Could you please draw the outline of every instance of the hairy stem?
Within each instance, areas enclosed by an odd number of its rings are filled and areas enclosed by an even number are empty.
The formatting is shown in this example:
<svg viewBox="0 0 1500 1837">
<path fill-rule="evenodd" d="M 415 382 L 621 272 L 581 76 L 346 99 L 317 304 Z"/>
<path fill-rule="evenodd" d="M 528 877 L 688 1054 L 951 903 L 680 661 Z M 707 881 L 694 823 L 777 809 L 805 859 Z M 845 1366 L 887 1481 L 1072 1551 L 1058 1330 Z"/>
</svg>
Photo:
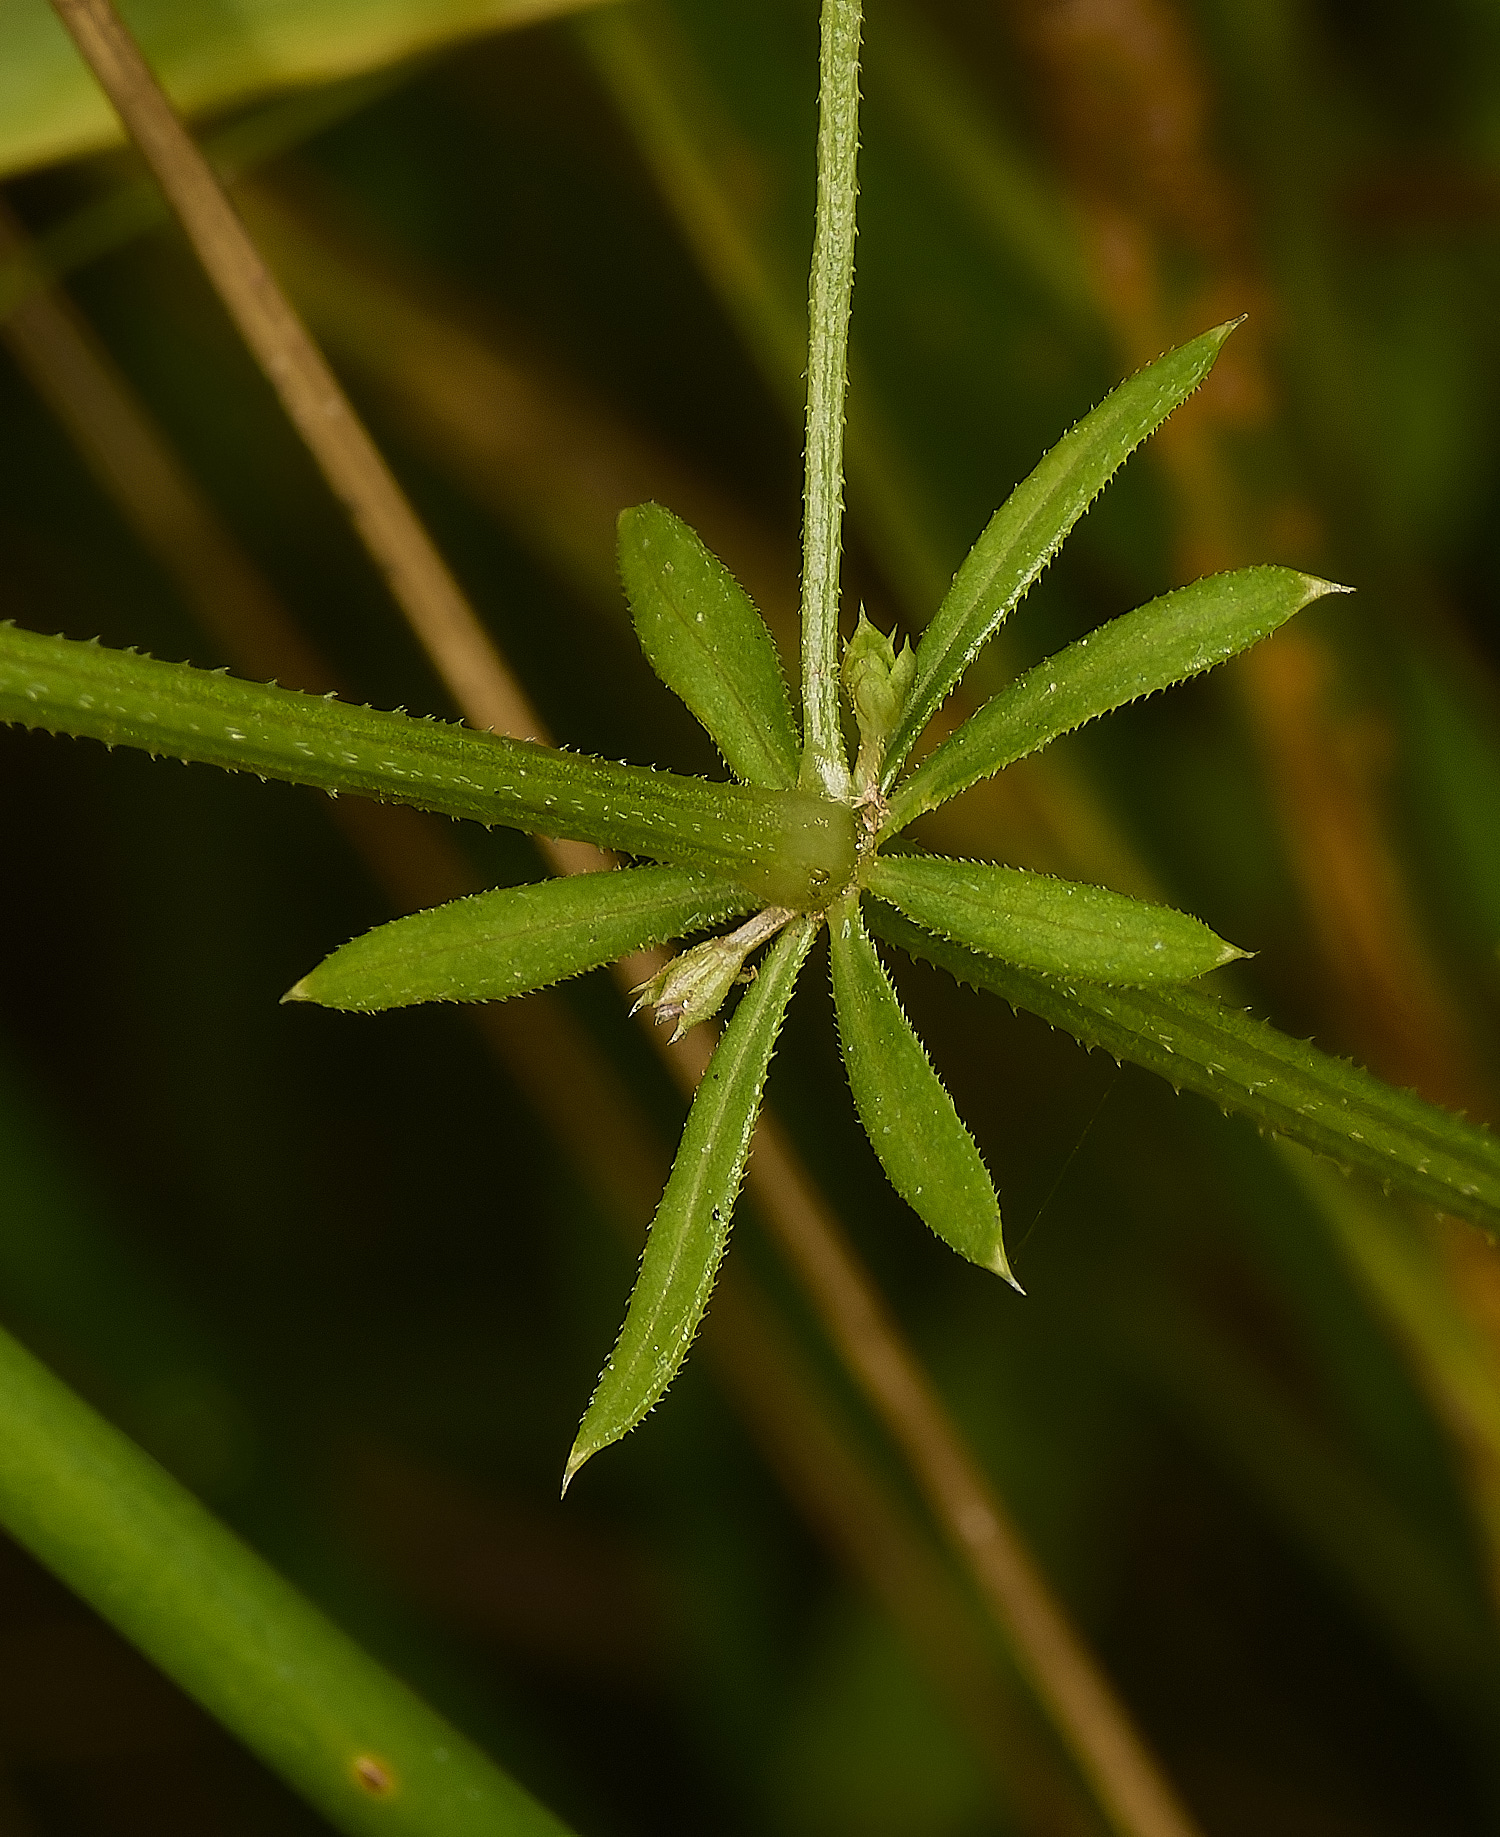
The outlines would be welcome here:
<svg viewBox="0 0 1500 1837">
<path fill-rule="evenodd" d="M 838 624 L 843 486 L 843 434 L 849 316 L 856 233 L 860 0 L 823 0 L 816 229 L 811 270 L 802 592 L 804 732 L 803 784 L 832 796 L 846 796 L 850 779 L 839 721 Z"/>
<path fill-rule="evenodd" d="M 48 638 L 0 624 L 0 719 L 316 787 L 405 803 L 447 815 L 573 838 L 711 872 L 719 869 L 762 904 L 806 906 L 847 877 L 854 863 L 853 817 L 848 808 L 799 792 L 709 782 L 594 759 L 395 713 L 386 713 L 61 638 Z"/>
</svg>

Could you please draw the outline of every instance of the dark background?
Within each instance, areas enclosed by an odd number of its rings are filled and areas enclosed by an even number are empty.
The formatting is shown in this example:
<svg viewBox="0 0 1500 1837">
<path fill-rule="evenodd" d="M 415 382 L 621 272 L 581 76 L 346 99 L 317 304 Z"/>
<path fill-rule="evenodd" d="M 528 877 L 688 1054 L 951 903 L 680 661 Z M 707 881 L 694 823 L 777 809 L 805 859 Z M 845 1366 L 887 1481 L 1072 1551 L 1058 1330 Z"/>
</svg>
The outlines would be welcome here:
<svg viewBox="0 0 1500 1837">
<path fill-rule="evenodd" d="M 560 1143 L 533 1079 L 548 1033 L 501 1065 L 459 1009 L 352 1017 L 277 1003 L 319 956 L 392 910 L 313 794 L 11 730 L 0 735 L 0 1318 L 588 1837 L 667 1831 L 869 1837 L 1097 1828 L 1076 1807 L 1039 1822 L 974 1724 L 1003 1724 L 1050 1790 L 1068 1771 L 961 1580 L 952 1580 L 991 1695 L 984 1704 L 895 1624 L 778 1473 L 704 1351 L 641 1430 L 556 1500 L 563 1457 L 621 1315 L 649 1206 Z M 851 434 L 848 600 L 915 631 L 1004 492 L 1119 375 L 1212 323 L 1248 311 L 1208 388 L 1114 484 L 980 667 L 990 684 L 1114 614 L 1209 569 L 1277 560 L 1355 585 L 1239 664 L 1079 735 L 945 812 L 930 842 L 1170 898 L 1257 954 L 1231 987 L 1260 1014 L 1477 1117 L 1500 1116 L 1500 784 L 1496 305 L 1500 272 L 1500 15 L 1483 0 L 1321 6 L 1292 0 L 950 0 L 910 9 L 870 0 Z M 1212 1837 L 1479 1833 L 1500 1827 L 1500 1447 L 1482 1428 L 1500 1401 L 1500 1266 L 1479 1234 L 1349 1190 L 1426 1274 L 1419 1322 L 1286 1160 L 1247 1126 L 904 961 L 899 986 L 997 1179 L 1024 1302 L 936 1246 L 884 1185 L 848 1103 L 819 958 L 789 1021 L 770 1091 L 1038 1555 Z M 811 220 L 817 14 L 804 0 L 675 0 L 485 39 L 337 97 L 248 179 L 243 205 L 508 656 L 561 738 L 601 754 L 712 772 L 712 749 L 637 656 L 610 562 L 614 512 L 655 495 L 701 527 L 785 632 L 795 604 L 800 473 L 796 348 Z M 336 679 L 375 705 L 452 712 L 173 230 L 138 234 L 65 278 L 73 299 Z M 24 1556 L 0 1551 L 0 1832 L 296 1832 L 319 1823 Z M 15 366 L 0 361 L 0 617 L 208 665 L 231 661 Z M 747 1207 L 731 1258 L 768 1288 L 854 1442 L 899 1500 L 910 1491 Z M 663 1165 L 683 1109 L 601 975 L 561 996 L 643 1107 L 645 1154 Z M 10 206 L 40 236 L 136 173 L 119 154 L 13 178 Z M 734 281 L 720 223 L 694 204 L 682 144 L 697 146 L 760 281 Z M 491 883 L 539 871 L 523 841 L 443 826 Z"/>
</svg>

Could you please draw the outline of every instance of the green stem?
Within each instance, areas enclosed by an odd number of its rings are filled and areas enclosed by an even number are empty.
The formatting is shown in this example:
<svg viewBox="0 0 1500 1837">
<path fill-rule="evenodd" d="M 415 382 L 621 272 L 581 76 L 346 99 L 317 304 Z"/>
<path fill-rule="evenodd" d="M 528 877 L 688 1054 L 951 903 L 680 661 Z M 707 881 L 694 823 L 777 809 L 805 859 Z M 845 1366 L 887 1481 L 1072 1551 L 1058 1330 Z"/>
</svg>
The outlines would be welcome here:
<svg viewBox="0 0 1500 1837">
<path fill-rule="evenodd" d="M 196 1499 L 4 1333 L 0 1333 L 0 1519 L 8 1531 L 341 1830 L 355 1837 L 381 1832 L 413 1837 L 567 1837 L 566 1828 L 456 1731 L 378 1665 L 204 1509 Z"/>
<path fill-rule="evenodd" d="M 803 639 L 804 753 L 803 786 L 836 797 L 847 797 L 850 779 L 839 719 L 837 658 L 843 479 L 842 455 L 849 316 L 855 253 L 861 0 L 823 0 L 816 224 L 811 274 L 802 603 Z"/>
<path fill-rule="evenodd" d="M 206 671 L 0 625 L 0 719 L 321 788 L 409 804 L 442 814 L 588 842 L 716 874 L 771 905 L 813 906 L 847 878 L 855 860 L 852 816 L 847 808 L 803 793 L 710 782 L 590 758 L 470 729 L 350 705 Z"/>
</svg>

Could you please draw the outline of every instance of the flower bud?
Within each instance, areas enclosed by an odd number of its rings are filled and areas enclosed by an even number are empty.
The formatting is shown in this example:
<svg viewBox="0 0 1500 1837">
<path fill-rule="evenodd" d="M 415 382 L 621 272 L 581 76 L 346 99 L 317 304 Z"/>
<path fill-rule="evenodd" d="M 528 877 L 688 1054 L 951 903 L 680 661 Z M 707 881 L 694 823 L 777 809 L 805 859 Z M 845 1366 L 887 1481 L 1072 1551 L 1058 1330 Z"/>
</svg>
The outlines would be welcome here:
<svg viewBox="0 0 1500 1837">
<path fill-rule="evenodd" d="M 852 703 L 860 735 L 860 747 L 855 774 L 857 788 L 866 789 L 878 782 L 886 746 L 897 725 L 915 674 L 915 657 L 908 641 L 898 655 L 892 639 L 870 623 L 861 607 L 857 628 L 846 647 L 841 676 Z"/>
<path fill-rule="evenodd" d="M 744 971 L 745 958 L 795 915 L 790 908 L 767 908 L 730 934 L 699 944 L 671 959 L 657 975 L 636 988 L 633 1013 L 648 1005 L 654 1007 L 658 1023 L 676 1021 L 673 1042 L 702 1021 L 710 1019 L 719 1009 L 736 981 L 753 977 Z"/>
</svg>

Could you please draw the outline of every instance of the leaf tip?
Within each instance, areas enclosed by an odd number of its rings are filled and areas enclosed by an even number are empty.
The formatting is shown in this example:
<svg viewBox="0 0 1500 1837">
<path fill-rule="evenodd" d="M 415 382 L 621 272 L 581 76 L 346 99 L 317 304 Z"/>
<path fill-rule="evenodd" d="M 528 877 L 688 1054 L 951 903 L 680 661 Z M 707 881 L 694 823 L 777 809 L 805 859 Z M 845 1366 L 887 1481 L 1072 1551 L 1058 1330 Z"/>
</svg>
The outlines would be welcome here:
<svg viewBox="0 0 1500 1837">
<path fill-rule="evenodd" d="M 317 1002 L 318 997 L 309 989 L 310 975 L 301 979 L 282 995 L 279 1006 L 294 1002 Z"/>
<path fill-rule="evenodd" d="M 660 507 L 651 500 L 639 504 L 623 508 L 618 514 L 616 524 L 617 534 L 622 542 L 645 520 L 650 519 L 653 512 L 658 512 Z"/>
<path fill-rule="evenodd" d="M 1305 595 L 1304 605 L 1330 594 L 1348 594 L 1358 591 L 1354 586 L 1329 581 L 1318 577 L 1303 573 L 1301 578 Z"/>
<path fill-rule="evenodd" d="M 1011 1268 L 997 1227 L 994 1251 L 983 1266 L 993 1273 L 999 1276 L 1019 1294 L 1024 1296 L 1025 1292 Z"/>
<path fill-rule="evenodd" d="M 597 1446 L 586 1446 L 580 1434 L 569 1455 L 561 1485 L 559 1498 L 565 1498 L 569 1487 L 579 1471 L 598 1450 Z"/>
</svg>

